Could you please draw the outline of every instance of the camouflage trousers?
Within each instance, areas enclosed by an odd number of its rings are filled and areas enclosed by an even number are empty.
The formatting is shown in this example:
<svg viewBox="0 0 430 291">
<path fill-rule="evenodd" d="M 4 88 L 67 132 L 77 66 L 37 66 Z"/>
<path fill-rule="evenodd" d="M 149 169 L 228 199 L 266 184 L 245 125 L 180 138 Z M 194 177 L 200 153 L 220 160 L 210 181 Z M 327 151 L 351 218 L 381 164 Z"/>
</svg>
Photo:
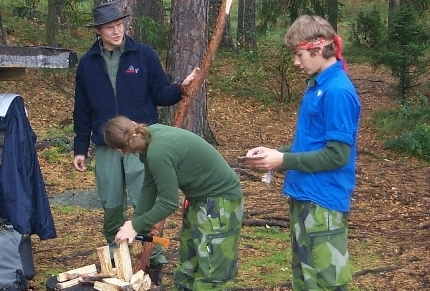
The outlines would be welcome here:
<svg viewBox="0 0 430 291">
<path fill-rule="evenodd" d="M 348 290 L 347 283 L 352 281 L 352 275 L 349 263 L 349 257 L 347 247 L 347 237 L 348 227 L 346 214 L 342 212 L 327 209 L 312 202 L 306 202 L 290 199 L 290 217 L 292 256 L 293 291 L 300 291 L 304 290 L 321 291 L 344 291 Z"/>
<path fill-rule="evenodd" d="M 188 209 L 184 210 L 183 222 L 180 239 L 179 262 L 174 274 L 173 279 L 175 286 L 174 290 L 192 290 L 196 291 L 209 290 L 226 290 L 225 285 L 226 282 L 237 275 L 238 271 L 238 243 L 242 224 L 243 210 L 243 198 L 231 201 L 220 197 L 213 197 L 204 202 L 195 202 L 191 201 Z"/>
</svg>

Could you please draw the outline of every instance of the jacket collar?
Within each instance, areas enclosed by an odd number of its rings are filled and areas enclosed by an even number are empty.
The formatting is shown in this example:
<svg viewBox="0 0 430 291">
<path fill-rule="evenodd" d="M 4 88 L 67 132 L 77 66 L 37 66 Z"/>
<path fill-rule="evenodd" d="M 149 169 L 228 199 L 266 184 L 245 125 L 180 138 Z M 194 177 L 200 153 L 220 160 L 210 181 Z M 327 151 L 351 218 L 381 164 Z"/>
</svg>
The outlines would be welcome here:
<svg viewBox="0 0 430 291">
<path fill-rule="evenodd" d="M 313 87 L 317 84 L 321 85 L 320 84 L 324 83 L 325 80 L 336 71 L 340 70 L 339 69 L 343 70 L 342 66 L 343 62 L 344 61 L 340 60 L 338 61 L 321 72 L 317 74 L 312 76 L 307 79 L 307 83 L 309 87 Z"/>
<path fill-rule="evenodd" d="M 125 36 L 125 39 L 124 52 L 128 51 L 137 50 L 135 41 L 130 38 L 129 36 Z M 90 55 L 94 55 L 96 54 L 101 55 L 100 41 L 99 39 L 95 41 L 92 46 L 88 52 Z"/>
</svg>

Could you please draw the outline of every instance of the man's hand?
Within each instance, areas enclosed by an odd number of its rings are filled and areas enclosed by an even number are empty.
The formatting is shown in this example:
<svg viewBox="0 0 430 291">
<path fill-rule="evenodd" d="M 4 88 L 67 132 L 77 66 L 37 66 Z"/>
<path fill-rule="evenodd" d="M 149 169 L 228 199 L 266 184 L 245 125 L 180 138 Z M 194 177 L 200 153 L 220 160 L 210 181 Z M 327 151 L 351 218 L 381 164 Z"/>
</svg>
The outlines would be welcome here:
<svg viewBox="0 0 430 291">
<path fill-rule="evenodd" d="M 73 164 L 76 170 L 82 172 L 86 170 L 85 161 L 85 156 L 83 155 L 77 155 L 74 157 Z"/>
<path fill-rule="evenodd" d="M 192 72 L 182 81 L 181 85 L 185 87 L 188 87 L 195 78 L 197 73 L 199 70 L 198 66 L 197 68 L 194 68 Z"/>
</svg>

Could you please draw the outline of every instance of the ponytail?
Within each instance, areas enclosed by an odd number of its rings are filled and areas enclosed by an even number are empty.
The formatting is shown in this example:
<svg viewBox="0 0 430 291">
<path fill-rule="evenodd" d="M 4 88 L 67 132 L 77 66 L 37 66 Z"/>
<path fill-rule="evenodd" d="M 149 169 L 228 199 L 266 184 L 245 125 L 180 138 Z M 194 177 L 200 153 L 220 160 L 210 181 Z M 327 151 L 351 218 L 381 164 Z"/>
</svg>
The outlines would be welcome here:
<svg viewBox="0 0 430 291">
<path fill-rule="evenodd" d="M 110 147 L 128 153 L 142 153 L 147 151 L 147 148 L 151 138 L 151 134 L 147 127 L 143 124 L 139 124 L 135 123 L 126 117 L 122 116 L 118 116 L 107 121 L 104 130 L 104 136 L 106 144 Z"/>
</svg>

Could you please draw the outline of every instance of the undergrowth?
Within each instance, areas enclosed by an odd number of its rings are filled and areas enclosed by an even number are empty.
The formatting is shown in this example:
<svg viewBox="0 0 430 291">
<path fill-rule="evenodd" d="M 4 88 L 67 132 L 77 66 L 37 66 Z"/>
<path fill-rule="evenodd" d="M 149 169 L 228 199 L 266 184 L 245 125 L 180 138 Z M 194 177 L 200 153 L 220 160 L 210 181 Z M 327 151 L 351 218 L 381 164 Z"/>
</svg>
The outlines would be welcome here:
<svg viewBox="0 0 430 291">
<path fill-rule="evenodd" d="M 375 128 L 378 132 L 380 137 L 384 140 L 384 147 L 390 150 L 418 158 L 428 162 L 430 161 L 430 109 L 427 97 L 421 94 L 417 94 L 416 99 L 408 102 L 403 102 L 397 109 L 385 111 L 375 111 L 373 115 Z"/>
</svg>

